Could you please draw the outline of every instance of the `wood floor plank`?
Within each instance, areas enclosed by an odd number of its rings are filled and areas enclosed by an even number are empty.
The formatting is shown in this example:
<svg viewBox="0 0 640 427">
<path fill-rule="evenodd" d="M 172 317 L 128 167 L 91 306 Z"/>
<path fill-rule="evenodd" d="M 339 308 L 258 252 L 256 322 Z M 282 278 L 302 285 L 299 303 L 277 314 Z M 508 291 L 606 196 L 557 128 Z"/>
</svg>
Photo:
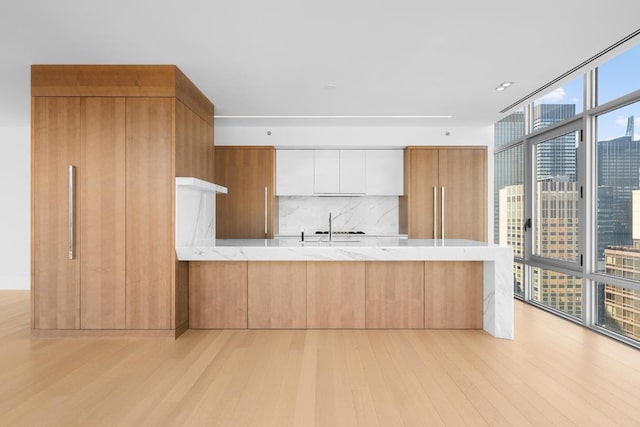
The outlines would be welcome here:
<svg viewBox="0 0 640 427">
<path fill-rule="evenodd" d="M 0 291 L 0 425 L 23 426 L 68 426 L 75 425 L 110 426 L 203 426 L 368 426 L 439 425 L 628 426 L 640 424 L 637 388 L 640 381 L 640 351 L 520 302 L 515 303 L 516 340 L 499 340 L 479 330 L 189 330 L 179 339 L 32 339 L 30 333 L 30 296 L 28 291 Z"/>
</svg>

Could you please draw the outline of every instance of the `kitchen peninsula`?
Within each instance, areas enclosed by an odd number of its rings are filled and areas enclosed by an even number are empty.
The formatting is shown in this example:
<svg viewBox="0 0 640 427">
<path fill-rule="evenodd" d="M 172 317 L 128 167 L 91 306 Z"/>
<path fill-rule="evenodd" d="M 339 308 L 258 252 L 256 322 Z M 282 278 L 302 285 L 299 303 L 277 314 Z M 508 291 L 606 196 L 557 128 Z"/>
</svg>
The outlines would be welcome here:
<svg viewBox="0 0 640 427">
<path fill-rule="evenodd" d="M 513 339 L 512 248 L 468 240 L 446 239 L 369 238 L 303 242 L 293 238 L 280 239 L 245 239 L 217 240 L 215 246 L 176 247 L 176 256 L 181 261 L 189 261 L 190 281 L 190 328 L 386 328 L 483 329 L 495 337 Z"/>
</svg>

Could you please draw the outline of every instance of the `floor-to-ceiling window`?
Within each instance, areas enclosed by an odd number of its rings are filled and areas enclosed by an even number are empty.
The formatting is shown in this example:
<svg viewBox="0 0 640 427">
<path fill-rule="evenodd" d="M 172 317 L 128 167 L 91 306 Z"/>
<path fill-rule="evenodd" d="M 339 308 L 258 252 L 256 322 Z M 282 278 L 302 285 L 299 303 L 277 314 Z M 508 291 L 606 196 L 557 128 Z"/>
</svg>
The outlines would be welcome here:
<svg viewBox="0 0 640 427">
<path fill-rule="evenodd" d="M 518 110 L 511 113 L 495 124 L 495 242 L 514 247 L 514 295 L 538 306 L 640 347 L 640 44 L 629 48 L 603 63 L 576 76 Z"/>
</svg>

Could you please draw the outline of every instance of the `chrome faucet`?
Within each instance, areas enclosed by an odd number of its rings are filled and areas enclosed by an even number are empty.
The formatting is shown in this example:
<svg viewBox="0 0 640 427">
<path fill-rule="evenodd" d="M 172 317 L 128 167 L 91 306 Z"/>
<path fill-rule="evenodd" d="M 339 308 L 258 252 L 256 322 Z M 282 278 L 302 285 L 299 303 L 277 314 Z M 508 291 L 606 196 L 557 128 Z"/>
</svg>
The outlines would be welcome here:
<svg viewBox="0 0 640 427">
<path fill-rule="evenodd" d="M 328 226 L 329 224 L 328 233 L 328 239 L 331 243 L 332 239 L 332 215 L 330 211 L 329 213 L 329 217 Z"/>
</svg>

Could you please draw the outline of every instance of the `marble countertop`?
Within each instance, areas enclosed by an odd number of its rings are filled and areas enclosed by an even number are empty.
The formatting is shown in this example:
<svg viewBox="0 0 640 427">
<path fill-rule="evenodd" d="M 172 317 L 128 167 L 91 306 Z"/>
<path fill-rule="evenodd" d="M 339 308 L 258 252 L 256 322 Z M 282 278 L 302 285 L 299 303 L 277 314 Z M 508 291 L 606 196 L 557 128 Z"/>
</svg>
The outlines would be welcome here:
<svg viewBox="0 0 640 427">
<path fill-rule="evenodd" d="M 257 260 L 261 261 L 278 260 L 302 261 L 313 260 L 353 260 L 419 260 L 465 260 L 494 261 L 498 258 L 513 257 L 512 247 L 507 246 L 491 245 L 483 242 L 455 239 L 412 239 L 388 237 L 336 237 L 329 243 L 325 237 L 321 238 L 312 235 L 303 242 L 296 238 L 260 239 L 218 239 L 215 246 L 199 247 L 176 247 L 177 259 L 184 261 L 212 261 Z"/>
</svg>

